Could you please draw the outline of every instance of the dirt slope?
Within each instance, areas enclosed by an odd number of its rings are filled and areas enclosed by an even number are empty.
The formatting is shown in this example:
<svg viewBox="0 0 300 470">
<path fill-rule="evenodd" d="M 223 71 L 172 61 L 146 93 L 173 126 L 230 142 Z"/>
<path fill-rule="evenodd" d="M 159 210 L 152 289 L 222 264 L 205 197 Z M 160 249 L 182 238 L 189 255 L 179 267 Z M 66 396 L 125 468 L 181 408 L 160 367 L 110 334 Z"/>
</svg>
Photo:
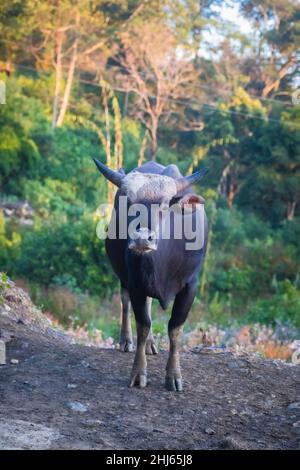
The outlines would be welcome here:
<svg viewBox="0 0 300 470">
<path fill-rule="evenodd" d="M 185 387 L 184 393 L 178 394 L 165 391 L 163 384 L 164 370 L 167 356 L 165 352 L 148 359 L 148 371 L 150 383 L 145 390 L 128 389 L 127 385 L 134 354 L 72 344 L 72 340 L 61 333 L 51 329 L 48 323 L 32 305 L 28 296 L 19 289 L 13 287 L 4 294 L 4 304 L 0 305 L 0 332 L 5 340 L 11 339 L 7 344 L 7 364 L 0 367 L 0 448 L 105 449 L 213 449 L 228 448 L 243 449 L 266 448 L 300 448 L 300 367 L 245 357 L 235 357 L 230 354 L 203 354 L 182 353 L 182 364 Z"/>
</svg>

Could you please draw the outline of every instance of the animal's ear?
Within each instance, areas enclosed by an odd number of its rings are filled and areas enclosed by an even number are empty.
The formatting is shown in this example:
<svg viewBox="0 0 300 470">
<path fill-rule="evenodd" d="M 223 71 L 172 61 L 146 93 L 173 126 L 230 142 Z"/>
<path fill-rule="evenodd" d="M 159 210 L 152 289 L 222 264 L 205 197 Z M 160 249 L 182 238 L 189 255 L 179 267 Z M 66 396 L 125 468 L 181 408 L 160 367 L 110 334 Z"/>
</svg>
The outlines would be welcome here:
<svg viewBox="0 0 300 470">
<path fill-rule="evenodd" d="M 182 197 L 178 199 L 177 198 L 174 202 L 179 209 L 183 212 L 188 213 L 194 212 L 200 204 L 204 205 L 206 203 L 205 202 L 204 198 L 198 195 L 194 194 L 187 194 Z"/>
</svg>

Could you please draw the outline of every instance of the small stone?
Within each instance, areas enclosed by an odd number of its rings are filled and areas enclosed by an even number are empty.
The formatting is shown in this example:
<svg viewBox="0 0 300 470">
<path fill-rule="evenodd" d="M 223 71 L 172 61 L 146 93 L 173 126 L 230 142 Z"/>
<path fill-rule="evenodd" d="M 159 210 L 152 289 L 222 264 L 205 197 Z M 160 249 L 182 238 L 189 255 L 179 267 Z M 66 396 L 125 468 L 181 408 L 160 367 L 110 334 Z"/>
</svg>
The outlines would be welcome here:
<svg viewBox="0 0 300 470">
<path fill-rule="evenodd" d="M 267 399 L 264 404 L 265 406 L 265 408 L 272 408 L 274 403 L 274 401 L 270 399 Z"/>
<path fill-rule="evenodd" d="M 232 409 L 231 412 L 232 415 L 237 415 L 238 413 L 236 409 Z"/>
<path fill-rule="evenodd" d="M 13 364 L 19 364 L 19 360 L 18 359 L 14 359 L 14 358 L 10 360 L 10 363 Z"/>
<path fill-rule="evenodd" d="M 290 410 L 297 410 L 299 409 L 300 411 L 300 402 L 292 402 L 294 403 L 290 403 L 287 408 Z"/>
<path fill-rule="evenodd" d="M 220 448 L 222 449 L 226 449 L 231 450 L 229 449 L 236 450 L 245 450 L 249 449 L 249 448 L 246 442 L 244 442 L 236 438 L 229 436 L 227 437 L 225 437 L 220 443 Z"/>
<path fill-rule="evenodd" d="M 231 369 L 235 369 L 239 367 L 239 365 L 237 361 L 230 361 L 228 364 L 228 368 Z"/>
<path fill-rule="evenodd" d="M 105 422 L 102 421 L 97 419 L 92 419 L 85 421 L 84 424 L 92 427 L 95 426 L 102 426 L 106 427 Z"/>
<path fill-rule="evenodd" d="M 5 365 L 6 363 L 6 349 L 5 342 L 1 340 L 0 341 L 0 365 Z"/>
<path fill-rule="evenodd" d="M 67 388 L 72 389 L 78 388 L 77 387 L 77 385 L 72 383 L 71 383 L 67 385 Z"/>
<path fill-rule="evenodd" d="M 79 402 L 68 402 L 67 405 L 72 411 L 74 411 L 82 413 L 86 412 L 88 408 L 89 407 Z"/>
<path fill-rule="evenodd" d="M 205 431 L 205 433 L 211 435 L 215 434 L 215 431 L 211 428 L 206 428 Z"/>
<path fill-rule="evenodd" d="M 294 428 L 300 428 L 300 421 L 296 422 L 294 422 L 293 425 Z"/>
<path fill-rule="evenodd" d="M 11 341 L 14 336 L 13 334 L 5 330 L 2 330 L 1 328 L 0 333 L 0 340 L 6 343 L 10 341 Z"/>
<path fill-rule="evenodd" d="M 90 365 L 87 361 L 83 360 L 82 359 L 81 364 L 82 366 L 86 368 L 89 368 L 90 366 Z"/>
</svg>

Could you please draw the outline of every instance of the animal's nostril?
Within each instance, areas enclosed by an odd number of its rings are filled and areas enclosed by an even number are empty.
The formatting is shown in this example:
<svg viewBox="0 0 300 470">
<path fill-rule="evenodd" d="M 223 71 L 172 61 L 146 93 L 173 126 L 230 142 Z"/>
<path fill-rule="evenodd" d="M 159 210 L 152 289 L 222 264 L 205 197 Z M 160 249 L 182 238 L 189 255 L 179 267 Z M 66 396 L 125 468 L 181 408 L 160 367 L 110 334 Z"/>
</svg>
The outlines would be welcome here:
<svg viewBox="0 0 300 470">
<path fill-rule="evenodd" d="M 148 240 L 151 241 L 155 240 L 156 237 L 154 232 L 152 232 L 154 231 L 150 232 L 148 236 Z"/>
</svg>

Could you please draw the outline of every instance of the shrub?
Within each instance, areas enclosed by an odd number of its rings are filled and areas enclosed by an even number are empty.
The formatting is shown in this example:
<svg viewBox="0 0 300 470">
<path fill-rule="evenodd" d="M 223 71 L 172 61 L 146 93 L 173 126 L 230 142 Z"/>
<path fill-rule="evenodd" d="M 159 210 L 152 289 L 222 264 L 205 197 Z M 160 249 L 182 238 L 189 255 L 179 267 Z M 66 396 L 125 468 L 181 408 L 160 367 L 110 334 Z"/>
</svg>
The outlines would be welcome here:
<svg viewBox="0 0 300 470">
<path fill-rule="evenodd" d="M 275 324 L 279 321 L 283 323 L 291 323 L 300 328 L 300 290 L 289 281 L 291 280 L 285 280 L 279 284 L 277 292 L 270 299 L 260 299 L 251 306 L 248 311 L 245 320 L 251 322 L 257 322 L 269 324 Z"/>
<path fill-rule="evenodd" d="M 96 236 L 94 223 L 90 217 L 86 216 L 78 221 L 71 223 L 55 223 L 45 225 L 35 230 L 26 231 L 23 238 L 19 257 L 13 271 L 15 276 L 24 277 L 31 281 L 47 286 L 63 279 L 72 279 L 81 290 L 104 296 L 114 291 L 117 287 L 112 271 L 105 253 L 103 240 L 99 240 Z"/>
</svg>

